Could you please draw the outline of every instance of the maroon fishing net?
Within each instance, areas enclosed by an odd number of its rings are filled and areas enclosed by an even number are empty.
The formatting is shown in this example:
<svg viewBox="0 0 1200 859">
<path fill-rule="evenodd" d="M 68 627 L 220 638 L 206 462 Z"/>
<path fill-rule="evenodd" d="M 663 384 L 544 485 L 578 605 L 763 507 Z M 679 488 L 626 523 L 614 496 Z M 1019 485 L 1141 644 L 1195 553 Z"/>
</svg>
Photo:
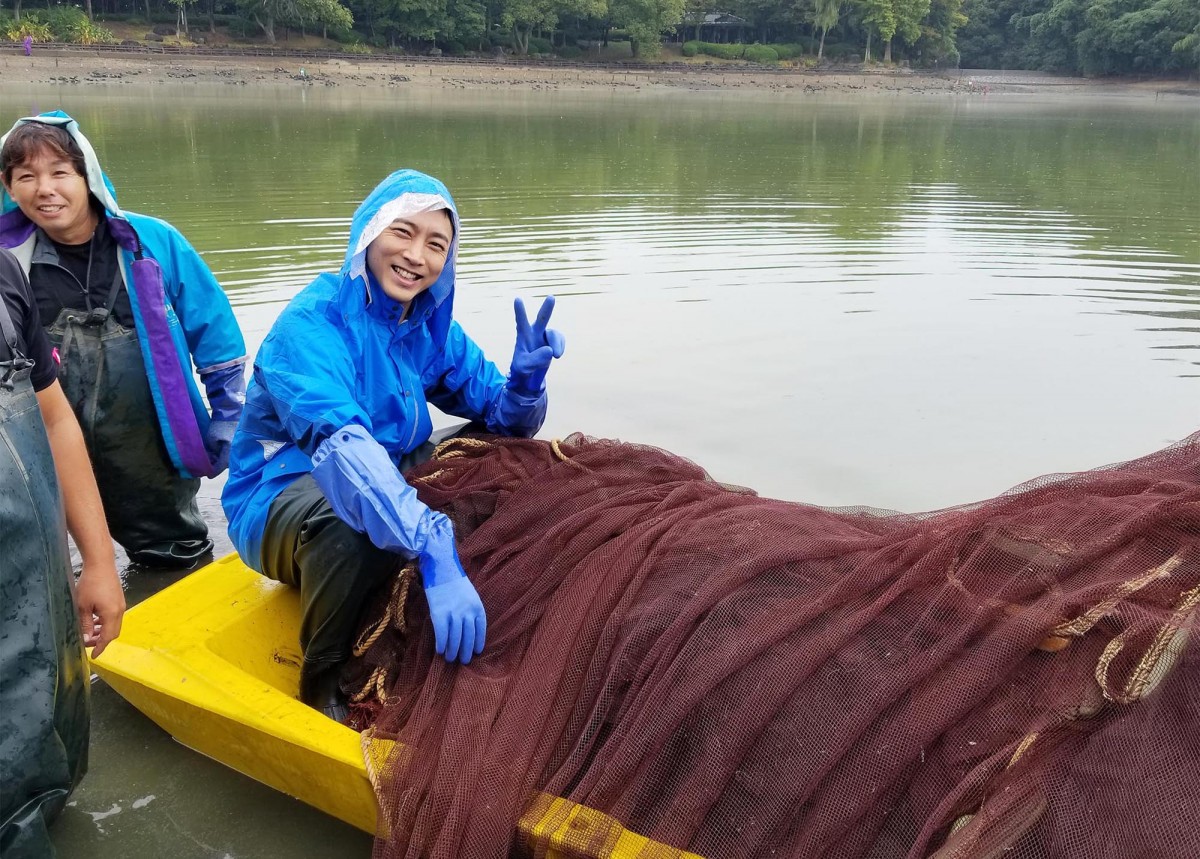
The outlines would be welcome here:
<svg viewBox="0 0 1200 859">
<path fill-rule="evenodd" d="M 787 857 L 1094 859 L 1200 857 L 1200 652 L 1194 634 L 1200 595 L 1200 433 L 1158 454 L 1093 472 L 1040 478 L 987 502 L 914 517 L 859 508 L 834 510 L 774 500 L 715 482 L 694 464 L 661 450 L 574 435 L 560 443 L 472 436 L 443 444 L 436 459 L 408 474 L 423 500 L 455 521 L 463 561 L 488 609 L 487 648 L 468 667 L 450 666 L 432 653 L 432 633 L 420 588 L 405 589 L 411 570 L 376 605 L 346 678 L 358 693 L 355 710 L 381 808 L 376 857 L 626 856 Z"/>
</svg>

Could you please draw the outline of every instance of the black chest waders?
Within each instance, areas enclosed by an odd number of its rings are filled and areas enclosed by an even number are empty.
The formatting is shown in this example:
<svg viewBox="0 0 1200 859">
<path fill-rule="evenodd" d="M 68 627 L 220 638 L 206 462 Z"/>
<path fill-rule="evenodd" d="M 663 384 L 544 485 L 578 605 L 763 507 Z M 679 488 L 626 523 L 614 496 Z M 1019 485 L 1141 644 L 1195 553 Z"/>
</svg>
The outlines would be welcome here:
<svg viewBox="0 0 1200 859">
<path fill-rule="evenodd" d="M 64 308 L 46 331 L 61 356 L 59 379 L 80 424 L 92 462 L 111 534 L 134 561 L 157 566 L 186 567 L 212 548 L 196 500 L 200 479 L 182 477 L 174 467 L 162 439 L 137 332 L 120 325 L 110 314 L 123 283 L 119 265 L 104 308 L 81 309 Z"/>
<path fill-rule="evenodd" d="M 7 859 L 42 859 L 55 855 L 46 827 L 60 813 L 69 794 L 86 770 L 89 729 L 88 669 L 72 595 L 71 566 L 59 488 L 46 431 L 30 379 L 31 362 L 18 354 L 16 332 L 7 307 L 0 299 L 0 325 L 13 358 L 0 364 L 0 533 L 0 843 L 0 854 Z"/>
</svg>

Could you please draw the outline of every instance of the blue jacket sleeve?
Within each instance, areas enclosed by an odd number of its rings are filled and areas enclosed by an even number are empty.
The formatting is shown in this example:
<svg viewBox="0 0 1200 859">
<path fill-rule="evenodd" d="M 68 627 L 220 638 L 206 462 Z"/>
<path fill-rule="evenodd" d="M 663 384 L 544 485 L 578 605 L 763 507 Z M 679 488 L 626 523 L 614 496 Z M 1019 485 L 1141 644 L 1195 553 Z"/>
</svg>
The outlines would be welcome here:
<svg viewBox="0 0 1200 859">
<path fill-rule="evenodd" d="M 547 398 L 545 388 L 535 394 L 523 394 L 510 384 L 456 321 L 450 325 L 445 348 L 439 352 L 440 364 L 435 370 L 435 382 L 426 388 L 426 397 L 434 405 L 448 414 L 484 423 L 490 432 L 511 436 L 532 437 L 540 428 L 547 412 Z"/>
<path fill-rule="evenodd" d="M 431 510 L 417 498 L 417 492 L 406 483 L 384 448 L 362 426 L 350 425 L 339 429 L 319 445 L 313 457 L 313 477 L 339 518 L 355 530 L 366 535 L 379 548 L 412 557 L 425 553 L 436 525 L 439 533 L 449 526 L 445 516 Z"/>
<path fill-rule="evenodd" d="M 163 269 L 165 295 L 179 318 L 195 367 L 202 373 L 245 362 L 247 348 L 226 294 L 204 261 L 180 232 L 164 221 L 142 215 L 130 216 L 146 248 Z"/>
</svg>

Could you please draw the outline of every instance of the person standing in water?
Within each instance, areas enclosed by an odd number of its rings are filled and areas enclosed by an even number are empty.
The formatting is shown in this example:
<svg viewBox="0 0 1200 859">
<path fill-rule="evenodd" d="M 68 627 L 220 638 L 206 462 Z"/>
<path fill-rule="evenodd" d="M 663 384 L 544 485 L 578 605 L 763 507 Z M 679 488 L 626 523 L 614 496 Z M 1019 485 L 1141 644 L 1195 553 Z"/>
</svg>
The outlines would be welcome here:
<svg viewBox="0 0 1200 859">
<path fill-rule="evenodd" d="M 189 567 L 210 552 L 213 546 L 196 502 L 200 478 L 218 475 L 227 467 L 230 443 L 244 403 L 246 347 L 227 298 L 203 260 L 176 229 L 162 220 L 122 211 L 92 147 L 73 119 L 57 111 L 19 120 L 0 143 L 0 168 L 4 190 L 0 245 L 12 249 L 28 275 L 44 323 L 61 359 L 60 381 L 83 429 L 112 534 L 134 562 L 153 567 Z M 206 388 L 207 409 L 193 378 L 193 364 Z"/>
<path fill-rule="evenodd" d="M 98 656 L 120 631 L 125 604 L 110 538 L 82 434 L 57 378 L 57 368 L 25 276 L 13 255 L 0 251 L 0 487 L 0 710 L 0 854 L 7 859 L 45 859 L 55 854 L 47 830 L 87 768 L 89 729 L 89 673 L 83 647 L 91 645 Z M 75 540 L 83 561 L 78 583 L 73 587 L 67 528 Z"/>
</svg>

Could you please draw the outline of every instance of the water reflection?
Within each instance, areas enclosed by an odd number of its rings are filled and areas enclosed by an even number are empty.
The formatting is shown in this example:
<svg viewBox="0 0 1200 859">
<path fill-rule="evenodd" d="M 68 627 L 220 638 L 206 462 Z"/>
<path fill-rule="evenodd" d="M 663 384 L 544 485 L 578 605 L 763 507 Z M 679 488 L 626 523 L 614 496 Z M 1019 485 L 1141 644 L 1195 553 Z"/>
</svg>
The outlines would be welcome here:
<svg viewBox="0 0 1200 859">
<path fill-rule="evenodd" d="M 567 357 L 554 368 L 547 437 L 578 430 L 664 446 L 696 460 L 720 479 L 789 499 L 919 510 L 988 497 L 1037 474 L 1090 467 L 1155 449 L 1195 429 L 1200 333 L 1200 172 L 1194 170 L 1200 127 L 1193 107 L 902 99 L 846 103 L 690 93 L 664 97 L 512 93 L 389 93 L 386 101 L 361 93 L 214 93 L 193 88 L 136 93 L 45 89 L 3 102 L 9 115 L 60 105 L 76 115 L 95 143 L 126 207 L 164 217 L 180 227 L 218 272 L 254 350 L 285 302 L 320 272 L 339 268 L 353 208 L 384 174 L 403 165 L 442 175 L 456 194 L 464 229 L 456 316 L 501 365 L 512 352 L 512 296 L 559 295 L 555 321 L 570 339 Z M 107 693 L 100 693 L 93 770 L 57 837 L 64 855 L 289 857 L 367 854 L 366 839 L 175 748 Z M 152 794 L 160 798 L 139 817 L 118 815 L 99 844 L 89 812 Z M 205 483 L 205 514 L 217 521 L 216 484 Z"/>
<path fill-rule="evenodd" d="M 1127 317 L 1193 318 L 1200 268 L 1200 180 L 1188 167 L 1200 142 L 1200 125 L 1188 111 L 1129 111 L 1102 104 L 1055 112 L 1004 104 L 787 105 L 772 101 L 667 103 L 546 101 L 522 115 L 502 96 L 487 104 L 412 104 L 404 114 L 370 108 L 350 126 L 333 108 L 293 120 L 277 110 L 266 124 L 226 115 L 196 150 L 195 173 L 209 174 L 218 160 L 235 173 L 237 193 L 220 192 L 220 203 L 175 215 L 219 271 L 253 340 L 261 338 L 281 306 L 318 272 L 339 267 L 353 207 L 376 179 L 402 162 L 443 174 L 456 192 L 464 221 L 457 314 L 501 364 L 511 348 L 511 296 L 560 295 L 559 322 L 571 333 L 571 356 L 557 371 L 550 432 L 579 430 L 658 443 L 692 456 L 721 476 L 774 495 L 825 502 L 926 509 L 989 495 L 1039 472 L 1086 467 L 1142 452 L 1191 431 L 1195 421 L 1191 332 L 1154 330 Z M 768 464 L 744 451 L 745 440 L 765 427 L 778 427 L 789 440 Z M 238 170 L 255 139 L 269 151 L 320 152 L 320 159 L 270 157 Z M 232 158 L 224 152 L 230 135 L 242 137 Z M 1114 395 L 1127 403 L 1119 416 L 1109 414 Z M 232 211 L 243 221 L 234 231 L 225 220 Z"/>
</svg>

